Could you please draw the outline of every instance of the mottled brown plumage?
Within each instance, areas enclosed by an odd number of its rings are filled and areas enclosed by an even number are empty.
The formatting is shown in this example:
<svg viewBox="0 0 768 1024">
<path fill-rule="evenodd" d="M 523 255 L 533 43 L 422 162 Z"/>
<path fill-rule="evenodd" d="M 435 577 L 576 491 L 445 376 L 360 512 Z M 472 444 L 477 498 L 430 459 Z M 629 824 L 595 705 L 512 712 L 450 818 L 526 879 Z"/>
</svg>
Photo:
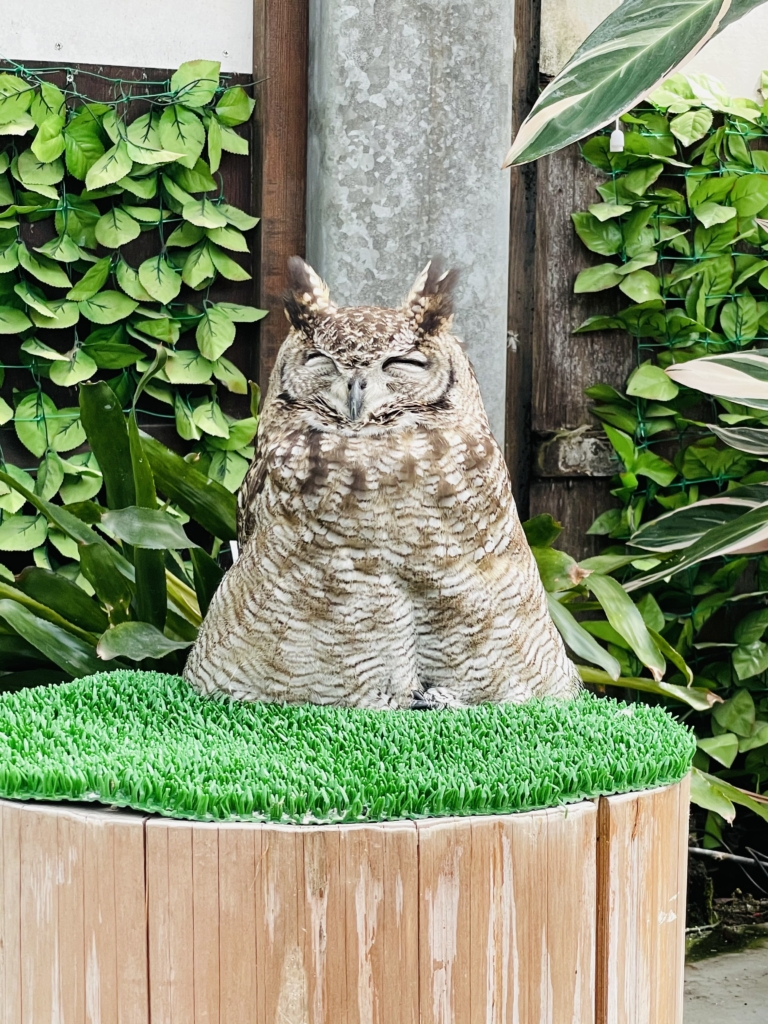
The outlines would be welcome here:
<svg viewBox="0 0 768 1024">
<path fill-rule="evenodd" d="M 460 705 L 491 701 L 521 701 L 533 696 L 572 696 L 579 679 L 551 620 L 536 566 L 518 520 L 502 455 L 490 431 L 474 372 L 452 330 L 451 275 L 428 264 L 400 309 L 335 308 L 321 279 L 301 259 L 290 260 L 286 311 L 291 327 L 273 370 L 260 421 L 255 458 L 238 496 L 239 558 L 216 593 L 184 673 L 200 692 L 228 694 L 239 699 L 333 704 L 383 708 Z"/>
</svg>

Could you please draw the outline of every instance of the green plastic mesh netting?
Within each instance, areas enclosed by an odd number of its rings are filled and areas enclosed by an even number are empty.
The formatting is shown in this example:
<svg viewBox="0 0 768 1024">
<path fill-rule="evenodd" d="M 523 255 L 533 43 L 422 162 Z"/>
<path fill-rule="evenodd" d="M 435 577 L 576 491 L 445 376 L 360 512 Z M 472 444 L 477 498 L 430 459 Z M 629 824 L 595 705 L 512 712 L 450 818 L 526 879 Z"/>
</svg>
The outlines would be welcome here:
<svg viewBox="0 0 768 1024">
<path fill-rule="evenodd" d="M 677 782 L 688 772 L 696 746 L 693 735 L 659 708 L 585 696 L 569 702 L 539 701 L 520 706 L 494 704 L 444 712 L 352 710 L 326 707 L 228 703 L 200 697 L 179 677 L 140 671 L 114 671 L 55 686 L 27 689 L 0 696 L 0 796 L 19 799 L 96 801 L 174 817 L 204 820 L 249 820 L 297 823 L 377 821 L 450 815 L 493 814 L 538 809 L 612 793 L 651 788 Z"/>
</svg>

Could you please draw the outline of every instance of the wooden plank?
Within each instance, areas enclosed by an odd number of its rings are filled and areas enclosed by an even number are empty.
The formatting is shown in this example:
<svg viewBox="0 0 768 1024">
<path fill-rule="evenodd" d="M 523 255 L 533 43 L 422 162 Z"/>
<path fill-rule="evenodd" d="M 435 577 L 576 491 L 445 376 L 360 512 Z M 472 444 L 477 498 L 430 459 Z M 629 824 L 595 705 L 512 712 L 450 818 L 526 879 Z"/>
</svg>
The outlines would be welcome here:
<svg viewBox="0 0 768 1024">
<path fill-rule="evenodd" d="M 193 932 L 194 954 L 194 988 L 195 1024 L 219 1024 L 220 1017 L 219 936 L 219 834 L 217 824 L 194 824 L 192 830 Z"/>
<path fill-rule="evenodd" d="M 262 219 L 259 256 L 260 305 L 271 313 L 261 324 L 259 351 L 259 382 L 264 389 L 278 350 L 287 332 L 280 299 L 286 283 L 286 261 L 292 255 L 305 253 L 305 216 L 308 80 L 307 76 L 309 0 L 254 0 L 254 78 L 261 83 L 257 92 L 256 128 L 259 141 L 260 171 L 256 206 Z"/>
<path fill-rule="evenodd" d="M 307 979 L 307 1024 L 324 1024 L 331 1021 L 347 1024 L 346 997 L 346 931 L 340 828 L 336 826 L 306 828 L 303 834 L 303 889 L 305 929 L 304 961 Z"/>
<path fill-rule="evenodd" d="M 20 912 L 21 916 L 21 1019 L 24 1024 L 38 1024 L 61 1016 L 59 993 L 57 869 L 58 865 L 58 837 L 56 816 L 43 808 L 27 807 L 21 818 L 20 830 L 21 888 Z"/>
<path fill-rule="evenodd" d="M 414 822 L 393 822 L 382 826 L 385 834 L 383 874 L 384 896 L 383 904 L 384 962 L 383 986 L 388 1014 L 386 1018 L 387 1024 L 419 1024 L 419 922 L 417 910 L 419 904 L 418 833 Z M 393 992 L 397 993 L 397 999 L 390 998 Z"/>
<path fill-rule="evenodd" d="M 265 1019 L 257 985 L 256 908 L 260 872 L 262 831 L 247 825 L 219 825 L 218 887 L 219 891 L 220 1024 L 261 1024 Z"/>
<path fill-rule="evenodd" d="M 513 492 L 521 518 L 527 518 L 529 505 L 530 441 L 534 331 L 537 162 L 510 168 L 511 183 L 508 316 L 509 344 L 507 360 L 505 454 L 510 473 Z M 529 112 L 539 93 L 538 69 L 540 40 L 541 0 L 516 0 L 514 16 L 515 53 L 513 65 L 513 136 Z"/>
<path fill-rule="evenodd" d="M 61 1020 L 62 1024 L 81 1024 L 85 1019 L 85 951 L 84 928 L 84 834 L 81 815 L 75 812 L 68 813 L 59 811 L 57 815 L 58 835 L 58 926 L 59 941 L 58 950 L 59 961 Z"/>
<path fill-rule="evenodd" d="M 111 818 L 112 841 L 115 929 L 117 947 L 116 968 L 118 1024 L 149 1024 L 149 997 L 147 943 L 148 928 L 145 867 L 145 818 L 132 814 L 116 814 Z"/>
<path fill-rule="evenodd" d="M 563 530 L 556 542 L 556 547 L 569 553 L 578 560 L 598 554 L 605 545 L 605 538 L 598 536 L 589 536 L 586 532 L 599 514 L 611 507 L 617 507 L 617 501 L 608 492 L 608 480 L 590 478 L 572 479 L 533 479 L 530 490 L 530 515 L 534 516 L 543 513 L 549 513 L 564 526 Z"/>
<path fill-rule="evenodd" d="M 688 859 L 689 855 L 690 809 L 690 798 L 691 778 L 690 773 L 679 785 L 677 836 L 677 875 L 676 884 L 677 900 L 676 905 L 678 918 L 677 927 L 677 937 L 675 953 L 675 968 L 676 988 L 674 999 L 673 1021 L 680 1022 L 684 1017 L 685 928 L 686 922 Z"/>
<path fill-rule="evenodd" d="M 472 832 L 470 820 L 461 818 L 446 818 L 433 822 L 417 821 L 419 848 L 419 925 L 420 1024 L 471 1024 L 471 948 L 470 893 Z"/>
<path fill-rule="evenodd" d="M 0 801 L 0 856 L 2 860 L 2 869 L 0 873 L 0 1019 L 8 1024 L 21 1024 L 21 977 L 20 918 L 21 878 L 20 815 L 18 805 L 10 801 Z"/>
<path fill-rule="evenodd" d="M 512 829 L 507 816 L 503 817 L 480 817 L 471 819 L 472 840 L 470 937 L 471 949 L 470 976 L 471 1020 L 494 1024 L 502 1024 L 513 1019 L 514 991 L 511 983 L 510 943 L 515 940 L 514 917 L 516 910 L 513 896 Z"/>
<path fill-rule="evenodd" d="M 681 994 L 685 913 L 680 861 L 686 859 L 681 837 L 684 833 L 687 841 L 687 793 L 684 785 L 601 799 L 598 816 L 598 852 L 597 897 L 598 918 L 596 1024 L 682 1024 L 682 999 Z"/>
</svg>

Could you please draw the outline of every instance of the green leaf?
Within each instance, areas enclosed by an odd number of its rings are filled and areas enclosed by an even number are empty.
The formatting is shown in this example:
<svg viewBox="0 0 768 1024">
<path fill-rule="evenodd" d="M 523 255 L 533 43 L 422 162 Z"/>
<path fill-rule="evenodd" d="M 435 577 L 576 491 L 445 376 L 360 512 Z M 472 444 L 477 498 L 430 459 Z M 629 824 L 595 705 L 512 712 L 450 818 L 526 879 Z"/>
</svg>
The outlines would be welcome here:
<svg viewBox="0 0 768 1024">
<path fill-rule="evenodd" d="M 189 169 L 177 163 L 170 167 L 168 173 L 179 187 L 189 193 L 197 193 L 218 190 L 218 186 L 211 174 L 208 165 L 200 158 L 193 168 Z"/>
<path fill-rule="evenodd" d="M 24 243 L 19 243 L 17 253 L 19 263 L 25 270 L 38 280 L 54 287 L 69 289 L 72 285 L 70 280 L 64 270 L 55 262 L 44 256 L 34 256 L 29 251 Z"/>
<path fill-rule="evenodd" d="M 7 551 L 30 551 L 43 544 L 47 535 L 47 523 L 44 516 L 10 515 L 4 514 L 3 521 L 0 525 L 0 550 Z"/>
<path fill-rule="evenodd" d="M 23 593 L 51 609 L 83 630 L 97 634 L 102 632 L 108 627 L 108 619 L 102 608 L 76 584 L 68 580 L 60 574 L 35 567 L 26 567 L 17 580 L 17 586 Z"/>
<path fill-rule="evenodd" d="M 553 544 L 562 531 L 562 524 L 558 522 L 549 514 L 541 514 L 521 524 L 529 545 L 533 547 L 547 547 Z"/>
<path fill-rule="evenodd" d="M 116 182 L 131 171 L 133 161 L 125 142 L 121 141 L 103 154 L 88 170 L 85 178 L 86 186 L 89 191 L 94 191 Z"/>
<path fill-rule="evenodd" d="M 142 433 L 143 446 L 151 465 L 157 487 L 167 498 L 214 536 L 225 541 L 236 539 L 236 498 L 217 483 L 209 479 L 192 465 L 157 441 Z"/>
<path fill-rule="evenodd" d="M 9 513 L 16 513 L 22 508 L 26 500 L 24 496 L 4 482 L 0 482 L 0 509 Z M 31 476 L 13 464 L 5 463 L 3 469 L 5 473 L 30 491 L 34 489 L 34 482 Z"/>
<path fill-rule="evenodd" d="M 230 361 L 224 357 L 220 357 L 213 365 L 212 371 L 214 377 L 222 383 L 230 392 L 244 395 L 248 393 L 247 381 L 243 373 Z"/>
<path fill-rule="evenodd" d="M 229 421 L 229 436 L 225 438 L 217 438 L 211 437 L 207 439 L 207 448 L 212 449 L 235 452 L 241 452 L 251 444 L 258 428 L 258 419 L 253 417 L 246 417 L 242 419 Z M 567 586 L 571 586 L 573 582 L 569 580 Z"/>
<path fill-rule="evenodd" d="M 101 139 L 100 124 L 91 106 L 87 105 L 80 109 L 64 129 L 65 149 L 65 159 L 68 172 L 77 179 L 84 180 L 89 170 L 104 153 L 104 147 Z"/>
<path fill-rule="evenodd" d="M 182 215 L 185 220 L 196 226 L 204 228 L 212 228 L 225 227 L 228 222 L 226 218 L 212 201 L 204 197 L 187 203 L 182 207 Z"/>
<path fill-rule="evenodd" d="M 222 124 L 232 127 L 242 124 L 249 120 L 255 106 L 255 100 L 251 99 L 239 85 L 226 90 L 216 105 L 216 115 Z"/>
<path fill-rule="evenodd" d="M 216 173 L 219 169 L 221 161 L 222 149 L 222 127 L 220 122 L 214 114 L 210 118 L 207 124 L 207 144 L 208 160 L 211 172 Z"/>
<path fill-rule="evenodd" d="M 135 505 L 135 490 L 128 434 L 124 416 L 116 395 L 105 382 L 80 386 L 80 403 L 81 417 L 89 443 L 103 472 L 108 507 L 113 510 Z"/>
<path fill-rule="evenodd" d="M 146 622 L 123 622 L 106 631 L 99 641 L 97 648 L 99 658 L 106 661 L 121 657 L 134 661 L 141 661 L 147 658 L 159 659 L 174 651 L 188 648 L 193 641 L 177 641 L 168 639 L 160 630 Z"/>
<path fill-rule="evenodd" d="M 112 549 L 104 543 L 80 544 L 80 565 L 82 573 L 93 588 L 97 597 L 104 608 L 112 625 L 125 621 L 129 618 L 132 590 L 128 581 L 118 567 Z"/>
<path fill-rule="evenodd" d="M 249 151 L 248 140 L 239 135 L 232 129 L 220 123 L 220 141 L 221 149 L 227 152 L 239 155 L 247 155 Z"/>
<path fill-rule="evenodd" d="M 592 33 L 542 93 L 519 129 L 504 166 L 529 162 L 585 137 L 636 105 L 674 68 L 693 55 L 707 37 L 760 4 L 760 0 L 747 0 L 731 5 L 719 0 L 691 0 L 683 5 L 666 3 L 661 0 L 625 0 Z"/>
<path fill-rule="evenodd" d="M 112 324 L 129 316 L 136 308 L 138 303 L 120 292 L 113 290 L 103 290 L 88 300 L 81 301 L 78 305 L 81 312 L 88 320 L 100 324 Z"/>
<path fill-rule="evenodd" d="M 749 751 L 768 744 L 768 722 L 756 720 L 749 736 L 739 740 L 739 753 L 744 753 Z"/>
<path fill-rule="evenodd" d="M 686 147 L 703 138 L 708 132 L 713 122 L 713 113 L 707 108 L 701 108 L 683 113 L 673 118 L 669 125 L 671 133 Z"/>
<path fill-rule="evenodd" d="M 235 339 L 236 329 L 232 321 L 225 311 L 220 310 L 217 306 L 208 306 L 204 311 L 196 329 L 196 339 L 200 353 L 208 360 L 215 361 L 231 346 Z"/>
<path fill-rule="evenodd" d="M 697 740 L 697 746 L 727 768 L 730 768 L 739 751 L 739 739 L 732 733 L 725 733 L 719 736 Z"/>
<path fill-rule="evenodd" d="M 0 616 L 21 636 L 35 647 L 52 662 L 74 677 L 79 677 L 93 674 L 99 671 L 101 666 L 97 660 L 94 647 L 56 624 L 41 619 L 17 601 L 4 599 L 0 603 Z"/>
<path fill-rule="evenodd" d="M 218 207 L 219 212 L 223 214 L 229 224 L 242 231 L 247 231 L 256 226 L 259 222 L 260 218 L 249 215 L 238 208 L 226 203 L 221 203 Z"/>
<path fill-rule="evenodd" d="M 740 217 L 752 217 L 761 212 L 768 204 L 768 175 L 748 174 L 737 179 L 731 192 L 731 200 L 737 212 Z"/>
<path fill-rule="evenodd" d="M 82 347 L 72 350 L 66 362 L 58 361 L 54 362 L 50 369 L 50 377 L 53 382 L 62 387 L 70 387 L 87 380 L 95 374 L 98 368 L 96 363 Z"/>
<path fill-rule="evenodd" d="M 195 546 L 185 533 L 179 521 L 168 513 L 161 510 L 132 506 L 104 513 L 100 526 L 110 535 L 129 544 L 151 550 L 178 549 L 188 549 Z"/>
<path fill-rule="evenodd" d="M 192 419 L 192 408 L 188 402 L 182 395 L 177 392 L 174 397 L 174 409 L 176 429 L 179 436 L 186 440 L 198 440 L 202 437 L 202 433 Z"/>
<path fill-rule="evenodd" d="M 18 252 L 19 248 L 19 243 L 15 243 L 0 253 L 0 275 L 8 273 L 16 269 L 19 264 Z"/>
<path fill-rule="evenodd" d="M 245 281 L 251 279 L 251 275 L 216 245 L 210 244 L 208 247 L 209 254 L 216 270 L 225 278 L 232 281 Z"/>
<path fill-rule="evenodd" d="M 78 408 L 61 408 L 55 421 L 56 431 L 52 439 L 52 446 L 56 452 L 66 452 L 78 447 L 85 442 L 85 432 L 80 421 Z"/>
<path fill-rule="evenodd" d="M 16 76 L 3 72 L 0 76 L 0 122 L 9 123 L 17 119 L 29 109 L 33 95 L 33 91 L 28 82 Z"/>
<path fill-rule="evenodd" d="M 31 149 L 21 151 L 16 164 L 19 178 L 24 185 L 33 189 L 37 185 L 54 185 L 60 182 L 64 176 L 64 163 L 58 159 L 48 163 L 39 161 Z"/>
<path fill-rule="evenodd" d="M 578 294 L 602 291 L 618 285 L 623 279 L 616 266 L 610 263 L 606 263 L 586 268 L 577 275 L 574 285 L 574 293 Z"/>
<path fill-rule="evenodd" d="M 228 490 L 232 492 L 238 491 L 249 468 L 249 461 L 236 452 L 220 450 L 213 454 L 208 471 L 209 476 L 220 483 Z"/>
<path fill-rule="evenodd" d="M 55 425 L 57 409 L 52 400 L 44 392 L 29 394 L 19 402 L 14 415 L 14 425 L 18 438 L 31 453 L 39 459 L 49 446 L 48 441 L 49 437 L 56 433 Z"/>
<path fill-rule="evenodd" d="M 693 211 L 698 220 L 707 228 L 730 221 L 737 216 L 737 212 L 734 207 L 726 206 L 711 202 L 704 202 L 694 208 Z"/>
<path fill-rule="evenodd" d="M 215 277 L 216 271 L 209 252 L 209 247 L 207 243 L 193 247 L 187 257 L 182 272 L 182 281 L 194 290 L 200 288 Z"/>
<path fill-rule="evenodd" d="M 172 77 L 170 86 L 178 101 L 188 107 L 197 108 L 204 106 L 212 100 L 219 85 L 220 62 L 201 60 L 193 60 L 182 64 Z"/>
<path fill-rule="evenodd" d="M 685 703 L 696 710 L 703 711 L 709 711 L 714 703 L 721 699 L 711 691 L 703 688 L 687 687 L 661 682 L 655 682 L 647 678 L 629 677 L 621 677 L 615 681 L 604 671 L 588 666 L 577 666 L 581 679 L 587 683 L 595 683 L 601 685 L 616 685 L 675 699 Z"/>
<path fill-rule="evenodd" d="M 138 274 L 139 282 L 151 297 L 162 304 L 166 304 L 178 296 L 182 283 L 181 276 L 171 267 L 166 256 L 161 254 L 146 260 L 138 267 Z"/>
<path fill-rule="evenodd" d="M 39 127 L 52 118 L 56 118 L 63 124 L 66 119 L 65 97 L 61 90 L 53 83 L 42 81 L 35 92 L 30 105 L 30 113 L 35 123 Z"/>
<path fill-rule="evenodd" d="M 666 667 L 665 660 L 649 633 L 640 613 L 620 584 L 611 577 L 592 572 L 585 582 L 603 608 L 610 623 L 617 632 L 626 639 L 639 659 L 650 671 L 656 681 L 660 681 L 663 677 Z"/>
<path fill-rule="evenodd" d="M 137 177 L 130 175 L 126 176 L 120 179 L 117 183 L 120 187 L 141 199 L 152 199 L 157 193 L 158 182 L 156 173 L 153 173 L 145 176 Z"/>
<path fill-rule="evenodd" d="M 169 354 L 168 360 L 165 366 L 165 371 L 168 381 L 173 384 L 204 384 L 210 382 L 214 365 L 195 350 L 178 350 Z"/>
<path fill-rule="evenodd" d="M 57 209 L 55 216 L 55 225 L 58 232 L 67 234 L 79 245 L 92 249 L 96 248 L 95 226 L 100 216 L 98 208 L 92 201 L 75 196 L 67 196 L 66 218 L 61 210 Z"/>
<path fill-rule="evenodd" d="M 182 247 L 192 247 L 205 238 L 203 229 L 198 228 L 188 222 L 184 222 L 171 233 L 166 242 L 167 247 L 175 246 Z"/>
<path fill-rule="evenodd" d="M 34 310 L 29 311 L 33 322 L 38 328 L 60 330 L 73 326 L 79 321 L 80 311 L 77 303 L 61 299 L 51 301 L 48 306 L 51 315 L 44 315 Z"/>
<path fill-rule="evenodd" d="M 726 794 L 725 786 L 717 778 L 701 772 L 693 767 L 691 781 L 691 801 L 696 805 L 719 814 L 727 822 L 732 822 L 735 816 L 735 809 L 731 801 Z"/>
<path fill-rule="evenodd" d="M 48 501 L 57 494 L 64 479 L 64 465 L 58 454 L 53 451 L 48 451 L 38 466 L 38 470 L 34 488 L 36 494 Z"/>
<path fill-rule="evenodd" d="M 245 239 L 241 232 L 230 226 L 214 228 L 205 229 L 206 236 L 216 245 L 228 250 L 240 252 L 250 252 L 249 248 Z"/>
<path fill-rule="evenodd" d="M 201 613 L 206 614 L 213 596 L 221 582 L 224 574 L 217 562 L 201 548 L 197 547 L 190 550 L 190 555 L 193 571 L 195 589 Z"/>
<path fill-rule="evenodd" d="M 120 207 L 112 207 L 109 211 L 99 218 L 95 227 L 96 240 L 102 245 L 108 248 L 116 248 L 126 244 L 138 237 L 141 232 L 140 224 Z"/>
<path fill-rule="evenodd" d="M 118 285 L 131 298 L 139 302 L 145 302 L 152 301 L 152 297 L 141 284 L 139 280 L 137 271 L 133 268 L 120 256 L 117 263 L 115 273 Z"/>
<path fill-rule="evenodd" d="M 104 285 L 108 277 L 111 265 L 111 257 L 104 257 L 91 266 L 77 283 L 69 291 L 65 297 L 69 300 L 78 301 L 92 298 Z"/>
<path fill-rule="evenodd" d="M 180 327 L 179 322 L 168 317 L 136 321 L 131 325 L 132 331 L 137 331 L 146 336 L 174 345 L 178 341 L 180 334 Z"/>
<path fill-rule="evenodd" d="M 69 468 L 60 492 L 62 502 L 69 504 L 86 501 L 96 496 L 103 486 L 103 476 L 92 452 L 86 452 L 72 457 L 67 464 Z M 82 468 L 82 475 L 73 475 L 73 469 Z"/>
<path fill-rule="evenodd" d="M 0 306 L 0 335 L 16 334 L 32 326 L 31 320 L 20 310 L 16 308 L 8 306 Z"/>
<path fill-rule="evenodd" d="M 170 151 L 163 148 L 159 133 L 160 115 L 155 112 L 150 112 L 135 119 L 127 128 L 127 146 L 128 154 L 136 164 L 153 166 L 172 162 L 184 154 Z"/>
<path fill-rule="evenodd" d="M 76 262 L 87 257 L 70 236 L 65 234 L 56 237 L 40 247 L 35 247 L 35 250 L 42 255 L 49 257 L 59 262 L 70 263 Z"/>
<path fill-rule="evenodd" d="M 660 401 L 668 401 L 673 399 L 677 396 L 679 389 L 663 370 L 649 361 L 646 361 L 636 368 L 630 376 L 626 388 L 627 395 Z"/>
<path fill-rule="evenodd" d="M 660 294 L 659 279 L 649 271 L 640 269 L 624 276 L 619 285 L 620 290 L 636 303 L 641 303 L 658 298 Z"/>
<path fill-rule="evenodd" d="M 43 163 L 55 162 L 64 152 L 66 143 L 63 133 L 63 119 L 56 117 L 52 117 L 41 124 L 30 148 L 37 160 Z"/>
<path fill-rule="evenodd" d="M 757 334 L 760 316 L 757 303 L 751 294 L 747 293 L 734 300 L 726 303 L 722 306 L 720 316 L 721 327 L 726 337 L 742 344 L 754 340 Z"/>
<path fill-rule="evenodd" d="M 571 614 L 569 610 L 555 599 L 552 595 L 548 595 L 548 603 L 550 614 L 554 623 L 565 642 L 575 655 L 600 666 L 609 675 L 612 680 L 617 680 L 622 672 L 619 662 L 590 635 Z"/>
<path fill-rule="evenodd" d="M 173 104 L 165 109 L 159 121 L 159 135 L 163 149 L 180 154 L 179 161 L 184 167 L 193 168 L 201 154 L 205 143 L 205 130 L 199 116 L 179 104 Z"/>
<path fill-rule="evenodd" d="M 196 406 L 193 412 L 193 419 L 195 423 L 202 431 L 215 437 L 229 438 L 229 426 L 216 399 L 212 399 Z"/>
</svg>

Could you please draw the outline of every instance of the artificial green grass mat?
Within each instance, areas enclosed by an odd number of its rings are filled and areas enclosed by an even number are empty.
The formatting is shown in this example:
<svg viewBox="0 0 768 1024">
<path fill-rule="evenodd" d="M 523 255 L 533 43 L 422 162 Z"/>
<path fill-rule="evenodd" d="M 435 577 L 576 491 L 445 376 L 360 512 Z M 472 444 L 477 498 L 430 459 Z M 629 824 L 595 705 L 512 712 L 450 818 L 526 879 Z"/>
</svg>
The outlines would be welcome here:
<svg viewBox="0 0 768 1024">
<path fill-rule="evenodd" d="M 55 686 L 32 688 L 0 696 L 0 796 L 17 799 L 96 801 L 179 818 L 206 820 L 249 820 L 299 823 L 377 821 L 450 815 L 493 814 L 538 809 L 608 794 L 650 788 L 678 782 L 689 770 L 695 749 L 695 737 L 660 708 L 583 696 L 567 702 L 536 701 L 523 705 L 487 705 L 451 711 L 373 711 L 315 706 L 232 703 L 200 697 L 178 676 L 128 670 L 99 674 Z"/>
</svg>

